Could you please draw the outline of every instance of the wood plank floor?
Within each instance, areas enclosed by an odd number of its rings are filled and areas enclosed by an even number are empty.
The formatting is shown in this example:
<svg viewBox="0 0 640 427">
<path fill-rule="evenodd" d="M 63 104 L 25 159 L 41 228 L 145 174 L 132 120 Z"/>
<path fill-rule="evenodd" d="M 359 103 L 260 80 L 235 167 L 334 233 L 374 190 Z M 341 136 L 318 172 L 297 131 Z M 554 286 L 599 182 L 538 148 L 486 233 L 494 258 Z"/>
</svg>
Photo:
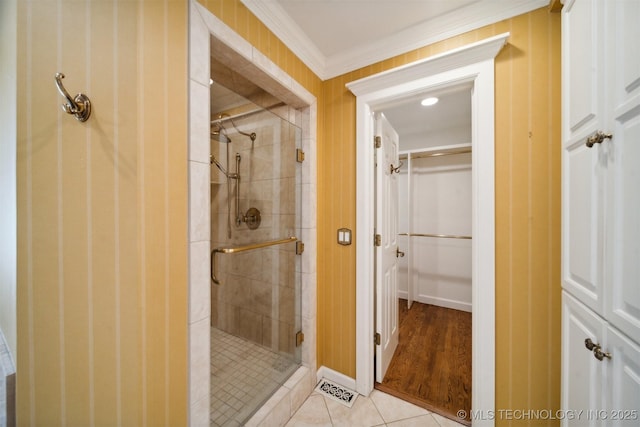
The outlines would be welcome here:
<svg viewBox="0 0 640 427">
<path fill-rule="evenodd" d="M 400 312 L 399 316 L 400 326 L 399 344 L 382 383 L 376 383 L 376 388 L 459 422 L 470 425 L 469 415 L 466 420 L 457 419 L 456 412 L 461 409 L 470 414 L 471 406 L 471 313 L 415 302 L 409 311 L 406 300 L 399 299 Z"/>
</svg>

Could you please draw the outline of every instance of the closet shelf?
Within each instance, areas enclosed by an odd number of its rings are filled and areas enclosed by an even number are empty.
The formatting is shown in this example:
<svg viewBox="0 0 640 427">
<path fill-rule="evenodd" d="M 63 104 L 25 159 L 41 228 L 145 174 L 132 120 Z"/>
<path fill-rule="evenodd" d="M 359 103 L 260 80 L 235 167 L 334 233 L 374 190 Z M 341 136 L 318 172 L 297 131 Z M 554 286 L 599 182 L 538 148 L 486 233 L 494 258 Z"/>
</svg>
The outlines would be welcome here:
<svg viewBox="0 0 640 427">
<path fill-rule="evenodd" d="M 432 234 L 412 233 L 399 233 L 400 236 L 419 237 L 443 238 L 452 239 L 472 239 L 472 236 L 458 235 L 436 234 Z"/>
</svg>

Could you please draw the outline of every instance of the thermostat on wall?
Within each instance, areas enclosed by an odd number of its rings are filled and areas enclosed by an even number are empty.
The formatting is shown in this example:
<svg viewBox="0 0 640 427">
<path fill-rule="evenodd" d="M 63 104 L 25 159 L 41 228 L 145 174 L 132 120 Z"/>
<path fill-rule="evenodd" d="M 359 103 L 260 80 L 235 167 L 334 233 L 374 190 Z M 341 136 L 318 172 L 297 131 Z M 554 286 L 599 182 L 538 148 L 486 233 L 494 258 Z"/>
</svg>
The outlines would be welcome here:
<svg viewBox="0 0 640 427">
<path fill-rule="evenodd" d="M 347 228 L 339 228 L 337 234 L 337 239 L 339 244 L 342 245 L 350 245 L 351 243 L 351 230 Z"/>
</svg>

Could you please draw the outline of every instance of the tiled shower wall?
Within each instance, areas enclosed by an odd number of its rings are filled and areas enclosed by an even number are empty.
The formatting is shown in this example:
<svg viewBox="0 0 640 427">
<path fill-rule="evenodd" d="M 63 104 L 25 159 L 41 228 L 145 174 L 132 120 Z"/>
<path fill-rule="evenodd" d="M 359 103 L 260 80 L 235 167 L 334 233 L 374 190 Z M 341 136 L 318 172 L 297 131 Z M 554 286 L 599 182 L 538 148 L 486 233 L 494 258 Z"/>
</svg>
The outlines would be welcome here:
<svg viewBox="0 0 640 427">
<path fill-rule="evenodd" d="M 237 180 L 231 180 L 229 205 L 227 179 L 212 164 L 211 203 L 211 219 L 212 247 L 232 247 L 295 236 L 300 228 L 300 187 L 296 185 L 296 175 L 301 173 L 300 164 L 295 161 L 296 139 L 299 129 L 269 111 L 233 120 L 236 126 L 244 132 L 257 134 L 255 141 L 235 131 L 228 121 L 223 123 L 232 142 L 228 145 L 212 140 L 211 151 L 229 172 L 236 172 L 236 152 L 241 156 L 239 171 L 240 177 L 239 208 L 242 215 L 252 206 L 261 212 L 261 225 L 253 231 L 245 223 L 235 225 Z M 212 288 L 211 325 L 233 335 L 242 337 L 277 352 L 295 356 L 296 317 L 299 313 L 299 277 L 299 258 L 295 254 L 295 243 L 279 245 L 235 254 L 216 254 L 217 275 L 222 284 Z M 231 209 L 231 238 L 227 237 L 229 228 L 227 213 Z M 226 149 L 230 149 L 228 166 Z M 288 113 L 287 109 L 281 109 L 280 113 Z M 291 118 L 295 120 L 296 114 L 292 113 Z"/>
<path fill-rule="evenodd" d="M 209 377 L 210 369 L 210 289 L 209 268 L 210 229 L 209 210 L 201 208 L 203 200 L 209 206 L 210 188 L 209 142 L 210 96 L 209 83 L 210 75 L 209 62 L 212 40 L 218 44 L 217 49 L 227 47 L 228 51 L 220 52 L 235 69 L 242 69 L 245 77 L 260 82 L 262 88 L 296 110 L 285 109 L 290 121 L 302 126 L 302 146 L 307 159 L 302 165 L 301 196 L 302 222 L 301 237 L 306 249 L 301 258 L 300 274 L 302 278 L 301 305 L 301 319 L 305 340 L 300 348 L 303 366 L 286 382 L 252 418 L 246 425 L 256 425 L 262 422 L 281 425 L 298 409 L 315 384 L 316 370 L 316 274 L 317 218 L 316 213 L 317 183 L 317 146 L 318 101 L 314 95 L 272 61 L 194 0 L 190 2 L 190 155 L 189 159 L 190 181 L 190 280 L 189 351 L 190 382 L 189 387 L 190 425 L 207 425 L 210 413 Z M 301 79 L 315 89 L 313 93 L 319 93 L 319 80 Z M 206 232 L 206 241 L 203 240 L 202 232 Z M 257 22 L 252 28 L 263 24 Z M 293 57 L 291 64 L 298 60 Z"/>
</svg>

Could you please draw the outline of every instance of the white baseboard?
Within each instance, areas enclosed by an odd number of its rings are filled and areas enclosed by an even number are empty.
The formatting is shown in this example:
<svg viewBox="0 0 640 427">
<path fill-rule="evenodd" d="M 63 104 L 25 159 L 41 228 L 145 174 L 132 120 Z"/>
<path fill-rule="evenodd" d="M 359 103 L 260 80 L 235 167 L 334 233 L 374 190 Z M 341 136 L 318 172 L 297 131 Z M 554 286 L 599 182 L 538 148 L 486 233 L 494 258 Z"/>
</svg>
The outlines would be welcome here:
<svg viewBox="0 0 640 427">
<path fill-rule="evenodd" d="M 472 312 L 472 305 L 473 304 L 469 303 L 442 298 L 423 295 L 421 295 L 415 300 L 421 303 L 459 310 L 468 312 Z"/>
<path fill-rule="evenodd" d="M 472 304 L 470 303 L 443 298 L 430 296 L 426 295 L 419 295 L 415 300 L 416 302 L 454 309 L 468 312 L 472 312 Z M 408 299 L 408 291 L 397 291 L 397 299 Z"/>
<path fill-rule="evenodd" d="M 323 378 L 329 380 L 349 389 L 354 390 L 356 389 L 356 383 L 355 379 L 336 371 L 321 365 L 317 372 L 317 383 Z"/>
</svg>

